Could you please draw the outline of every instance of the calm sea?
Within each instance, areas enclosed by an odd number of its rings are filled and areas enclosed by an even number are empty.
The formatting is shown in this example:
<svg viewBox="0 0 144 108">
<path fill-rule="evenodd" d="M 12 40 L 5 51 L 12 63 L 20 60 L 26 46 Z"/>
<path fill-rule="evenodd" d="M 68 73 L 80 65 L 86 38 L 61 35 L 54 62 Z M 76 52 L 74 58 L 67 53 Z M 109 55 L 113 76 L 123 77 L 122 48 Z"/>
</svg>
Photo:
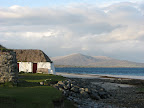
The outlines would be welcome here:
<svg viewBox="0 0 144 108">
<path fill-rule="evenodd" d="M 113 75 L 121 75 L 125 76 L 123 75 L 132 76 L 144 76 L 144 68 L 56 68 L 56 72 L 72 73 L 85 74 L 98 74 Z"/>
</svg>

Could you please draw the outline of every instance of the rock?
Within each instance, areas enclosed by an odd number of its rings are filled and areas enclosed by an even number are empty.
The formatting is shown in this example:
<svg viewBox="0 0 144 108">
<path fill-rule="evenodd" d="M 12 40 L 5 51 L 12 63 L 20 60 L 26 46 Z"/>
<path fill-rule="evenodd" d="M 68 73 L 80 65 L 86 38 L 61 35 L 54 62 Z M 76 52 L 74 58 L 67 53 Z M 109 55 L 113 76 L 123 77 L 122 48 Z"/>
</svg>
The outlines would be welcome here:
<svg viewBox="0 0 144 108">
<path fill-rule="evenodd" d="M 64 88 L 64 85 L 60 84 L 58 84 L 59 89 L 60 88 Z"/>
<path fill-rule="evenodd" d="M 91 96 L 90 97 L 95 100 L 99 100 L 100 99 L 100 95 L 99 97 L 98 93 L 93 93 L 89 95 Z"/>
<path fill-rule="evenodd" d="M 59 88 L 60 91 L 64 92 L 64 89 L 63 88 Z"/>
<path fill-rule="evenodd" d="M 82 101 L 80 99 L 76 98 L 74 98 L 73 101 L 78 104 L 82 104 Z"/>
<path fill-rule="evenodd" d="M 77 85 L 77 82 L 76 81 L 72 81 L 71 84 L 76 85 Z"/>
<path fill-rule="evenodd" d="M 85 88 L 79 88 L 79 91 L 85 91 Z"/>
<path fill-rule="evenodd" d="M 70 93 L 68 92 L 70 91 L 66 90 L 62 93 L 67 97 L 68 97 Z"/>
<path fill-rule="evenodd" d="M 64 85 L 63 81 L 58 81 L 58 84 Z"/>
<path fill-rule="evenodd" d="M 75 93 L 73 92 L 72 92 L 71 91 L 70 96 L 75 97 L 79 96 Z"/>
<path fill-rule="evenodd" d="M 86 91 L 82 90 L 81 89 L 80 94 L 82 94 Z"/>
<path fill-rule="evenodd" d="M 98 92 L 98 93 L 101 98 L 101 99 L 105 99 L 108 98 L 108 94 L 105 92 Z"/>
<path fill-rule="evenodd" d="M 85 88 L 85 90 L 87 93 L 91 93 L 90 92 L 89 88 Z"/>
<path fill-rule="evenodd" d="M 43 80 L 41 83 L 40 81 L 40 85 L 44 85 L 44 84 Z"/>
<path fill-rule="evenodd" d="M 72 91 L 76 93 L 79 93 L 79 87 L 77 86 L 75 86 L 71 88 L 71 92 Z"/>
<path fill-rule="evenodd" d="M 68 90 L 70 88 L 67 86 L 63 86 L 65 90 Z"/>
<path fill-rule="evenodd" d="M 70 84 L 71 89 L 73 86 L 74 88 L 74 84 Z"/>
<path fill-rule="evenodd" d="M 88 93 L 84 91 L 85 92 L 81 92 L 82 97 L 85 98 L 89 98 L 89 97 Z"/>
<path fill-rule="evenodd" d="M 7 58 L 8 60 L 12 60 L 13 58 L 13 56 L 12 55 L 8 55 Z"/>
<path fill-rule="evenodd" d="M 66 85 L 69 83 L 66 81 L 64 81 L 63 84 Z"/>
<path fill-rule="evenodd" d="M 71 84 L 67 84 L 68 89 L 71 89 Z"/>
</svg>

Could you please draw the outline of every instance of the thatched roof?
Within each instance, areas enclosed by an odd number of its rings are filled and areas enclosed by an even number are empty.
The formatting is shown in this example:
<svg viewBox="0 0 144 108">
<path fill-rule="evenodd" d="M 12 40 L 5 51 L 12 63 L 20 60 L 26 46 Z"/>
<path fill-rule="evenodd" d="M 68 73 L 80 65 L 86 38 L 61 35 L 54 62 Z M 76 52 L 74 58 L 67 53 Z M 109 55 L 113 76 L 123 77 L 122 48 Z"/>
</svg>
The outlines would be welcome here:
<svg viewBox="0 0 144 108">
<path fill-rule="evenodd" d="M 43 51 L 39 50 L 24 50 L 18 49 L 13 51 L 17 52 L 16 53 L 16 57 L 18 62 L 31 62 L 35 63 L 40 62 L 52 62 L 50 59 Z"/>
</svg>

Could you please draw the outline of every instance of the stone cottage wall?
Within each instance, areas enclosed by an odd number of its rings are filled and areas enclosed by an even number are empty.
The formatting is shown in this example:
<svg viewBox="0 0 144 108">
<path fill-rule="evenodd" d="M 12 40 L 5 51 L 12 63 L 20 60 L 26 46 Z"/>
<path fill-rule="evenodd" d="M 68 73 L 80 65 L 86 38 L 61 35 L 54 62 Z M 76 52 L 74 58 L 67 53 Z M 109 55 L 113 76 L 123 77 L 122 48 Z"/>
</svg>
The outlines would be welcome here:
<svg viewBox="0 0 144 108">
<path fill-rule="evenodd" d="M 16 57 L 16 53 L 15 53 L 11 51 L 9 52 L 0 52 L 0 83 L 10 82 L 8 81 L 16 82 L 18 77 L 18 70 Z"/>
</svg>

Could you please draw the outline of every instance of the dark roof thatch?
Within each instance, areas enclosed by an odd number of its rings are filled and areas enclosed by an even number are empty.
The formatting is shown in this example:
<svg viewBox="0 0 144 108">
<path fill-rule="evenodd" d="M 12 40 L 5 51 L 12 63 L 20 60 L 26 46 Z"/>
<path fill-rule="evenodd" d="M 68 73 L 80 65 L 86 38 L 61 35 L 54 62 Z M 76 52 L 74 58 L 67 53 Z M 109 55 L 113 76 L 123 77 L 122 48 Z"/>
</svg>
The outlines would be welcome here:
<svg viewBox="0 0 144 108">
<path fill-rule="evenodd" d="M 43 51 L 39 50 L 30 50 L 32 49 L 28 50 L 24 50 L 18 49 L 13 51 L 17 52 L 16 53 L 16 57 L 18 62 L 31 62 L 35 63 L 40 62 L 52 62 L 50 59 Z"/>
</svg>

